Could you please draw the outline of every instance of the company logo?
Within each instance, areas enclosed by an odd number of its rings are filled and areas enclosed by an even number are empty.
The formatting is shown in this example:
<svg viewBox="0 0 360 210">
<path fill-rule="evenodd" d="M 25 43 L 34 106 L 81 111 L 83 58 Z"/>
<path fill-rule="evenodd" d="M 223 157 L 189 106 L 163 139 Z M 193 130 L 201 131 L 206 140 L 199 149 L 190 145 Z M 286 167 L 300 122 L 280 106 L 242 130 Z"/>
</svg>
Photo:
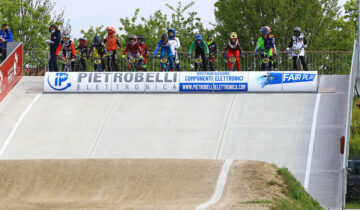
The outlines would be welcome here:
<svg viewBox="0 0 360 210">
<path fill-rule="evenodd" d="M 307 82 L 311 82 L 315 79 L 316 75 L 317 74 L 303 73 L 283 73 L 283 83 L 290 83 Z"/>
<path fill-rule="evenodd" d="M 283 83 L 282 82 L 282 73 L 273 73 L 269 72 L 264 75 L 257 77 L 256 79 L 259 83 L 261 87 L 262 88 L 263 88 L 268 85 L 279 84 Z"/>
<path fill-rule="evenodd" d="M 8 83 L 9 85 L 20 71 L 20 66 L 18 64 L 18 55 L 16 52 L 14 55 L 14 63 L 10 69 L 9 68 L 8 75 Z"/>
<path fill-rule="evenodd" d="M 56 73 L 54 74 L 49 74 L 47 81 L 50 87 L 55 90 L 60 91 L 66 90 L 67 88 L 71 87 L 71 83 L 67 83 L 66 81 L 67 81 L 69 77 L 68 73 Z"/>
</svg>

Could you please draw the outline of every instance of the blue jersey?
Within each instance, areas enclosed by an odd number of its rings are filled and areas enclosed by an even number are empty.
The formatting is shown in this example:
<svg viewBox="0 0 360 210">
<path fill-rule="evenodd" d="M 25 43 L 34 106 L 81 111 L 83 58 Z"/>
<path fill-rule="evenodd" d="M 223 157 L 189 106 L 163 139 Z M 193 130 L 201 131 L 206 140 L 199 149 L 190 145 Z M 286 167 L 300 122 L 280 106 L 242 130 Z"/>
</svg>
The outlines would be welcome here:
<svg viewBox="0 0 360 210">
<path fill-rule="evenodd" d="M 156 48 L 153 54 L 154 55 L 156 55 L 161 48 L 161 51 L 166 51 L 168 54 L 168 56 L 172 56 L 175 55 L 175 43 L 176 45 L 175 41 L 169 40 L 168 41 L 165 45 L 163 44 L 161 40 L 157 43 L 157 44 Z M 172 55 L 169 55 L 170 54 Z"/>
<path fill-rule="evenodd" d="M 12 34 L 10 30 L 9 30 L 6 32 L 5 33 L 2 29 L 0 32 L 0 38 L 4 39 L 5 41 L 4 43 L 0 43 L 0 48 L 2 49 L 6 49 L 7 47 L 7 42 L 12 42 L 13 40 Z"/>
</svg>

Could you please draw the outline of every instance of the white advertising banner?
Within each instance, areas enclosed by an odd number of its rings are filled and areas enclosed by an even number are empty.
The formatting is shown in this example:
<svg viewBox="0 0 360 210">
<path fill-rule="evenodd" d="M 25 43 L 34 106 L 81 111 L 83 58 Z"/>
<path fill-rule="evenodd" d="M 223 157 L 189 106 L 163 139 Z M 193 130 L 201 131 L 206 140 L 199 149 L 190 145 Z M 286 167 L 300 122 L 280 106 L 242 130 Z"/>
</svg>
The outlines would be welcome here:
<svg viewBox="0 0 360 210">
<path fill-rule="evenodd" d="M 180 77 L 180 92 L 211 92 L 213 91 L 214 79 L 214 72 L 181 72 Z"/>
<path fill-rule="evenodd" d="M 295 72 L 283 72 L 283 91 L 286 92 L 315 92 L 317 91 L 318 83 L 318 76 L 317 71 L 297 71 Z"/>
<path fill-rule="evenodd" d="M 214 88 L 213 88 L 215 92 L 236 92 L 240 91 L 241 92 L 245 91 L 244 92 L 248 91 L 248 72 L 214 72 Z"/>
<path fill-rule="evenodd" d="M 77 85 L 78 73 L 76 72 L 46 72 L 44 80 L 44 92 L 77 92 Z"/>
<path fill-rule="evenodd" d="M 96 72 L 80 72 L 82 73 L 78 73 L 77 86 L 77 92 L 111 92 L 111 89 L 112 73 L 108 72 L 102 72 L 104 73 Z"/>
<path fill-rule="evenodd" d="M 250 92 L 281 92 L 282 90 L 282 73 L 280 72 L 270 72 L 258 71 L 256 72 L 249 72 L 248 85 L 249 85 L 248 90 Z"/>
<path fill-rule="evenodd" d="M 145 88 L 145 73 L 143 72 L 115 72 L 117 73 L 113 73 L 113 77 L 112 81 L 111 90 L 113 92 L 144 92 Z"/>
<path fill-rule="evenodd" d="M 179 81 L 180 73 L 178 72 L 147 72 L 145 78 L 145 92 L 179 92 Z"/>
<path fill-rule="evenodd" d="M 164 92 L 254 92 L 316 92 L 318 84 L 318 75 L 316 71 L 295 71 L 291 72 L 46 72 L 44 82 L 44 92 L 50 92 L 95 93 L 99 92 L 109 93 L 136 92 L 141 93 Z"/>
</svg>

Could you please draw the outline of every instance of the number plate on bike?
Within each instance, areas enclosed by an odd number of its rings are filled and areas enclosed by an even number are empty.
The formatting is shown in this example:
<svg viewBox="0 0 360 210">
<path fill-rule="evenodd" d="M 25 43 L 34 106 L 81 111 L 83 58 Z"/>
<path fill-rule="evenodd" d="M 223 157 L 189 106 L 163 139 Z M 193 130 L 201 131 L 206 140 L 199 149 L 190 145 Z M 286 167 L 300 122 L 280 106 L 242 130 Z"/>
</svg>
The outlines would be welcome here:
<svg viewBox="0 0 360 210">
<path fill-rule="evenodd" d="M 268 58 L 264 58 L 263 61 L 265 63 L 269 63 L 270 59 Z"/>
<path fill-rule="evenodd" d="M 164 64 L 165 62 L 166 64 L 168 60 L 166 59 L 168 58 L 162 58 L 161 60 L 160 58 L 160 62 Z"/>
<path fill-rule="evenodd" d="M 234 57 L 232 57 L 228 59 L 230 60 L 228 61 L 232 62 L 236 62 L 236 58 Z"/>
<path fill-rule="evenodd" d="M 69 60 L 65 59 L 63 60 L 62 61 L 63 64 L 68 64 L 69 62 Z"/>
<path fill-rule="evenodd" d="M 101 60 L 99 59 L 97 59 L 93 62 L 96 64 L 101 64 Z"/>
<path fill-rule="evenodd" d="M 131 59 L 130 57 L 129 62 L 130 63 L 136 63 L 136 59 L 134 58 Z"/>
<path fill-rule="evenodd" d="M 195 61 L 195 63 L 201 63 L 202 61 L 202 59 L 200 58 L 196 58 Z"/>
<path fill-rule="evenodd" d="M 298 50 L 294 50 L 295 55 L 296 54 L 299 54 L 301 51 L 299 48 Z"/>
</svg>

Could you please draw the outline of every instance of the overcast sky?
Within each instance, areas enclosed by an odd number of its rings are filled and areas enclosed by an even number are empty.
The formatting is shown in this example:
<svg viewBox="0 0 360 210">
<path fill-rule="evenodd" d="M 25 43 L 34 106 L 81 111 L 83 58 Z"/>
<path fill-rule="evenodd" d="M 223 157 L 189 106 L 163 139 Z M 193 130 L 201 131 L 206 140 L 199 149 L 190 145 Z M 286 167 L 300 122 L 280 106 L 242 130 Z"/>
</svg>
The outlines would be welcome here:
<svg viewBox="0 0 360 210">
<path fill-rule="evenodd" d="M 153 14 L 157 10 L 161 10 L 165 13 L 169 14 L 172 12 L 167 8 L 165 7 L 165 3 L 173 4 L 176 8 L 178 0 L 102 0 L 55 0 L 57 9 L 65 9 L 65 18 L 70 19 L 70 23 L 72 27 L 72 35 L 78 38 L 81 36 L 80 29 L 87 29 L 91 26 L 96 26 L 105 25 L 114 26 L 117 30 L 120 25 L 119 18 L 132 17 L 136 8 L 140 8 L 140 12 L 139 16 L 148 17 Z M 198 12 L 198 14 L 202 21 L 205 27 L 211 27 L 209 22 L 215 23 L 214 8 L 214 4 L 217 0 L 198 0 L 190 10 Z M 185 5 L 193 0 L 182 0 L 182 4 Z M 339 0 L 339 3 L 342 5 L 347 1 L 345 0 Z"/>
</svg>

